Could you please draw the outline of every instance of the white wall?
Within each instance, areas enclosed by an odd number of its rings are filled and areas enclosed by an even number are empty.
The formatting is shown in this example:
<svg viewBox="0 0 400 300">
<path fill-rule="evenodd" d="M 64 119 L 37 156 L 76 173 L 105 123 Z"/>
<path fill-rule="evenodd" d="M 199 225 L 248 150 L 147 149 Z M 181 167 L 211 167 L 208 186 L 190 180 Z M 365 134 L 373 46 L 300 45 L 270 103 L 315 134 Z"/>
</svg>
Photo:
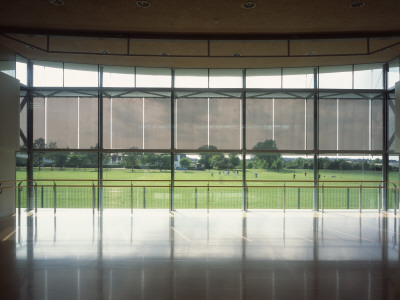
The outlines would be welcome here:
<svg viewBox="0 0 400 300">
<path fill-rule="evenodd" d="M 0 181 L 15 180 L 15 173 L 16 175 L 15 168 L 16 164 L 15 153 L 14 151 L 4 151 L 0 150 Z M 15 189 L 4 189 L 0 195 L 0 217 L 11 215 L 15 213 Z M 1 188 L 8 186 L 14 186 L 14 183 L 3 183 L 0 187 Z"/>
<path fill-rule="evenodd" d="M 16 166 L 15 151 L 19 150 L 19 81 L 7 75 L 0 73 L 0 181 L 16 180 Z M 0 217 L 10 215 L 15 213 L 15 189 L 7 190 L 3 189 L 0 195 Z M 14 186 L 14 183 L 2 183 L 0 189 L 9 186 Z"/>
</svg>

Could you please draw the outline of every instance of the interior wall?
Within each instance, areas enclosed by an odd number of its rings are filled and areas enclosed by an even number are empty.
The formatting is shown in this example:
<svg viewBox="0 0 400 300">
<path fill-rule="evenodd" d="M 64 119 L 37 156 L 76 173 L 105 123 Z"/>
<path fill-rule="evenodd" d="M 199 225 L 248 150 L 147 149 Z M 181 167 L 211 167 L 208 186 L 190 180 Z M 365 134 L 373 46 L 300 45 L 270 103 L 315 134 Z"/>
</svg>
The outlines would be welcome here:
<svg viewBox="0 0 400 300">
<path fill-rule="evenodd" d="M 15 213 L 15 195 L 16 197 L 15 189 L 8 189 L 6 188 L 14 186 L 14 182 L 6 183 L 3 182 L 0 187 L 1 191 L 0 196 L 0 217 L 8 216 Z M 16 163 L 15 152 L 11 151 L 0 150 L 0 181 L 15 180 L 16 176 L 16 169 L 15 167 Z"/>
<path fill-rule="evenodd" d="M 7 75 L 0 72 L 0 181 L 6 181 L 15 180 L 16 176 L 16 162 L 15 153 L 19 148 L 19 81 Z M 3 182 L 0 187 L 1 191 L 0 196 L 0 217 L 10 215 L 15 213 L 15 189 L 4 189 L 5 187 L 14 185 L 14 182 L 8 183 Z"/>
</svg>

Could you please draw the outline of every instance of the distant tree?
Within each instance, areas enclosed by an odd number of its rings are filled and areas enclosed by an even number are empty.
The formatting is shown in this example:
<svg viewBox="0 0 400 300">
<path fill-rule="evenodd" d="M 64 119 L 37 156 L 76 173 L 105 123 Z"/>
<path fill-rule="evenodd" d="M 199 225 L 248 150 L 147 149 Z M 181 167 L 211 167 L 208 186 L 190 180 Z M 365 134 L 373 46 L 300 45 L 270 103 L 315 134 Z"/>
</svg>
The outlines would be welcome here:
<svg viewBox="0 0 400 300">
<path fill-rule="evenodd" d="M 44 153 L 35 152 L 33 156 L 33 165 L 39 167 L 39 172 L 44 160 Z M 33 143 L 33 148 L 38 149 L 42 149 L 46 148 L 45 142 L 43 138 L 37 138 Z"/>
<path fill-rule="evenodd" d="M 239 159 L 238 155 L 230 153 L 228 158 L 229 164 L 229 169 L 233 169 L 239 166 L 240 164 L 240 157 Z"/>
<path fill-rule="evenodd" d="M 84 160 L 84 158 L 81 154 L 72 152 L 67 157 L 67 159 L 66 164 L 69 166 L 74 168 L 74 172 L 76 169 L 76 168 L 81 167 Z"/>
<path fill-rule="evenodd" d="M 180 158 L 180 166 L 184 168 L 189 169 L 191 165 L 191 160 L 189 158 L 185 157 L 184 156 L 181 160 Z"/>
<path fill-rule="evenodd" d="M 257 163 L 257 167 L 260 168 L 266 169 L 268 168 L 272 168 L 273 162 L 281 158 L 281 154 L 279 153 L 266 153 L 258 152 L 253 155 L 256 157 Z M 266 140 L 263 142 L 258 142 L 253 148 L 253 150 L 278 150 L 278 149 L 274 140 Z"/>
<path fill-rule="evenodd" d="M 135 152 L 127 152 L 122 158 L 122 162 L 121 162 L 124 167 L 130 169 L 133 173 L 133 169 L 139 165 L 139 159 L 141 155 L 141 153 Z M 134 148 L 130 148 L 133 149 L 137 149 L 135 146 Z"/>
<path fill-rule="evenodd" d="M 279 158 L 273 162 L 271 166 L 271 168 L 277 170 L 279 173 L 279 170 L 283 168 L 284 164 L 284 162 L 282 158 Z"/>
<path fill-rule="evenodd" d="M 203 165 L 204 169 L 210 169 L 212 168 L 211 163 L 211 158 L 217 153 L 205 152 L 201 152 L 200 155 L 199 164 Z M 217 147 L 212 145 L 204 145 L 198 148 L 200 150 L 217 150 Z"/>
<path fill-rule="evenodd" d="M 170 170 L 171 168 L 171 157 L 170 155 L 162 154 L 163 155 L 158 155 L 158 162 L 157 164 L 160 171 L 163 170 Z"/>
<path fill-rule="evenodd" d="M 157 167 L 158 155 L 157 155 L 153 153 L 144 153 L 146 154 L 142 154 L 139 158 L 139 166 L 142 167 L 143 167 L 149 170 L 151 168 Z"/>
<path fill-rule="evenodd" d="M 211 166 L 215 169 L 224 170 L 229 169 L 229 160 L 221 153 L 219 153 L 212 156 L 211 161 Z"/>
</svg>

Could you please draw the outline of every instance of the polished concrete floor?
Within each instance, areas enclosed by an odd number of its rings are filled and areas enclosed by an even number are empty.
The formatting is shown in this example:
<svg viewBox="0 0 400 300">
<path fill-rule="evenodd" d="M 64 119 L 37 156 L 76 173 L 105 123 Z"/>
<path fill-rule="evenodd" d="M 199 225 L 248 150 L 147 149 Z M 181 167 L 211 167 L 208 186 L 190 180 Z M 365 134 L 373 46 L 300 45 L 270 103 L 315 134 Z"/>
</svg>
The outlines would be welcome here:
<svg viewBox="0 0 400 300">
<path fill-rule="evenodd" d="M 338 212 L 316 213 L 308 211 L 267 212 L 263 211 L 254 211 L 244 214 L 238 211 L 201 211 L 181 210 L 171 214 L 166 211 L 149 210 L 136 212 L 108 210 L 101 215 L 82 210 L 59 210 L 56 215 L 46 210 L 41 210 L 36 214 L 26 214 L 0 219 L 0 299 L 83 299 L 334 299 L 400 299 L 400 260 L 399 241 L 400 219 L 392 214 L 379 214 L 375 212 Z"/>
</svg>

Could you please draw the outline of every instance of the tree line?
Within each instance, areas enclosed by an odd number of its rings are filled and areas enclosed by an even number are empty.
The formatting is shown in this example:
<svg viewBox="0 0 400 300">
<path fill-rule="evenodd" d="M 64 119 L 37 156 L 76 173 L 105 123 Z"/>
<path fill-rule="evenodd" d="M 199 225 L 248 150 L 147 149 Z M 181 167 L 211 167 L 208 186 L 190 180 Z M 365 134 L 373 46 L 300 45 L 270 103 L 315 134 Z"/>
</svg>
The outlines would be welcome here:
<svg viewBox="0 0 400 300">
<path fill-rule="evenodd" d="M 298 158 L 290 160 L 284 160 L 281 154 L 276 152 L 263 152 L 266 150 L 278 150 L 274 140 L 267 140 L 257 143 L 252 149 L 256 151 L 247 161 L 245 166 L 249 169 L 270 169 L 279 171 L 284 168 L 289 169 L 313 169 L 314 165 L 314 159 Z M 83 168 L 96 168 L 98 165 L 98 154 L 96 151 L 83 153 L 54 151 L 56 152 L 34 152 L 33 165 L 39 168 L 43 166 L 51 167 L 52 169 L 58 167 L 61 171 L 64 167 Z M 238 155 L 233 153 L 226 155 L 220 152 L 199 152 L 199 159 L 196 163 L 184 155 L 180 160 L 180 167 L 187 169 L 206 169 L 229 170 L 241 167 L 242 160 Z M 129 169 L 148 169 L 171 170 L 171 158 L 169 154 L 141 153 L 143 152 L 132 151 L 122 155 L 120 166 Z M 318 159 L 319 168 L 330 170 L 374 170 L 378 171 L 382 169 L 382 161 L 378 158 L 374 160 L 361 160 L 332 159 L 324 157 Z M 42 149 L 47 147 L 42 137 L 34 141 L 33 147 L 37 149 Z M 111 154 L 107 153 L 103 153 L 102 158 L 103 165 L 109 165 L 111 158 Z M 217 147 L 210 145 L 202 145 L 198 150 L 217 150 Z M 17 166 L 22 166 L 26 164 L 25 159 L 17 156 Z M 53 149 L 57 148 L 56 142 L 50 142 L 47 148 Z M 133 147 L 132 150 L 136 150 L 139 148 Z M 98 147 L 92 147 L 94 151 Z"/>
</svg>

